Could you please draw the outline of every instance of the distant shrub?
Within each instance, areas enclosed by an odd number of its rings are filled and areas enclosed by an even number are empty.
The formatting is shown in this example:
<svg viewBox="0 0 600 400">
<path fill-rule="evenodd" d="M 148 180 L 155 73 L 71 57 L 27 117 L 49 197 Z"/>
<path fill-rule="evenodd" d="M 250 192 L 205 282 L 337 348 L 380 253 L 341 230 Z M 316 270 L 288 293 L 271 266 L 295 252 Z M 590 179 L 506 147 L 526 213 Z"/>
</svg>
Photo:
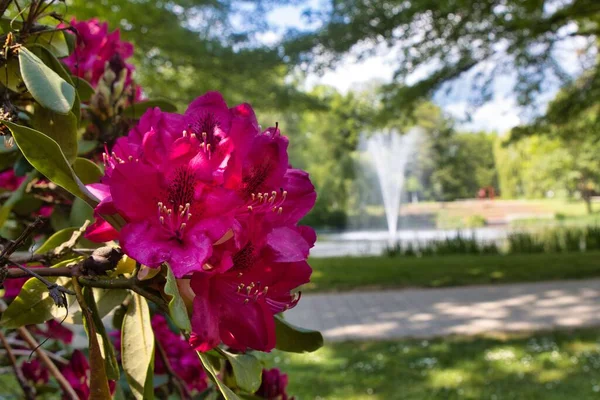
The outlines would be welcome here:
<svg viewBox="0 0 600 400">
<path fill-rule="evenodd" d="M 468 228 L 474 228 L 483 227 L 487 225 L 487 221 L 486 220 L 483 216 L 479 215 L 469 215 L 465 220 L 465 226 Z"/>
</svg>

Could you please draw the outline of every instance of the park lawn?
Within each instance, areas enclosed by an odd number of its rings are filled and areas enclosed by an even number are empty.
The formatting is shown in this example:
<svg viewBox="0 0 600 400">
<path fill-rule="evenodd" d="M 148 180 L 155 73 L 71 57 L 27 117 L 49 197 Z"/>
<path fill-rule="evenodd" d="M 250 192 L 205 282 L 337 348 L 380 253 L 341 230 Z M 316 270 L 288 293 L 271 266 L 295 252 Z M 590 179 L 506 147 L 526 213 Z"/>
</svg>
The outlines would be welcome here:
<svg viewBox="0 0 600 400">
<path fill-rule="evenodd" d="M 303 292 L 321 292 L 346 291 L 360 289 L 381 289 L 411 287 L 436 287 L 499 283 L 544 281 L 566 279 L 577 279 L 600 277 L 600 252 L 587 252 L 583 253 L 520 254 L 516 255 L 459 255 L 415 257 L 359 257 L 311 258 L 310 263 L 313 268 L 311 282 L 303 286 Z"/>
<path fill-rule="evenodd" d="M 350 342 L 329 344 L 315 353 L 307 354 L 291 354 L 276 351 L 265 357 L 268 367 L 277 367 L 289 374 L 288 394 L 296 396 L 296 400 L 322 399 L 333 400 L 368 400 L 479 399 L 557 400 L 572 399 L 583 400 L 600 398 L 600 331 L 588 329 L 577 331 L 475 338 L 455 337 L 431 340 L 404 340 L 380 342 Z"/>
</svg>

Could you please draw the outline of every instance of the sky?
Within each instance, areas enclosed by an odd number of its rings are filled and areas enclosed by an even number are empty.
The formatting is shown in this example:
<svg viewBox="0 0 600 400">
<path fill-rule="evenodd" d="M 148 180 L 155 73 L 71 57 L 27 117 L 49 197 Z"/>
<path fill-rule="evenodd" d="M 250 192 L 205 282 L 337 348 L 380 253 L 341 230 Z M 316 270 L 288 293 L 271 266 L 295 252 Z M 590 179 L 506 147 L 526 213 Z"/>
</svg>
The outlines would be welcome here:
<svg viewBox="0 0 600 400">
<path fill-rule="evenodd" d="M 492 99 L 481 107 L 473 108 L 468 100 L 471 81 L 469 74 L 465 74 L 452 83 L 452 91 L 448 94 L 444 91 L 438 91 L 432 100 L 446 112 L 457 119 L 459 128 L 472 131 L 495 131 L 502 134 L 527 120 L 527 112 L 518 106 L 512 89 L 516 77 L 504 76 L 495 79 Z M 358 88 L 371 81 L 376 80 L 384 83 L 391 82 L 395 68 L 394 55 L 387 50 L 356 63 L 351 57 L 346 57 L 336 68 L 328 71 L 321 75 L 309 75 L 306 82 L 307 89 L 318 84 L 330 85 L 343 92 Z M 302 12 L 306 5 L 302 6 L 286 6 L 275 9 L 266 18 L 275 26 L 275 30 L 262 35 L 260 40 L 267 44 L 278 42 L 287 28 L 313 29 L 302 16 Z M 576 63 L 576 52 L 581 43 L 569 43 L 561 54 L 564 65 L 571 69 Z M 541 112 L 558 91 L 558 85 L 551 85 L 540 97 L 538 106 Z M 426 71 L 421 70 L 408 77 L 407 83 L 412 83 L 423 77 Z M 311 0 L 311 7 L 322 7 L 321 0 Z M 577 74 L 576 67 L 573 72 Z"/>
</svg>

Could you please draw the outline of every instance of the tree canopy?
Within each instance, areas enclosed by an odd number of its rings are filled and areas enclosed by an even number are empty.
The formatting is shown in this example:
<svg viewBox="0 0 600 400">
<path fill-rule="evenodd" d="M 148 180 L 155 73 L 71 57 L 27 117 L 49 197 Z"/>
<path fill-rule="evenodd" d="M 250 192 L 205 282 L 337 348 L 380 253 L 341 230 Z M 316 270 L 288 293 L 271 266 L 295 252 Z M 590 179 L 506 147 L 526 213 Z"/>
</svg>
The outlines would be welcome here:
<svg viewBox="0 0 600 400">
<path fill-rule="evenodd" d="M 466 74 L 472 74 L 473 88 L 470 101 L 477 105 L 491 98 L 493 79 L 501 75 L 514 77 L 514 90 L 521 105 L 534 105 L 538 96 L 549 84 L 570 85 L 573 77 L 561 60 L 561 49 L 571 41 L 578 40 L 582 46 L 576 57 L 588 71 L 586 82 L 566 91 L 561 108 L 566 109 L 595 103 L 600 85 L 600 66 L 596 55 L 600 43 L 595 39 L 600 32 L 600 2 L 593 0 L 556 1 L 552 0 L 427 0 L 402 2 L 383 0 L 334 0 L 325 11 L 307 13 L 323 23 L 323 28 L 315 31 L 291 32 L 284 46 L 287 53 L 298 64 L 318 70 L 336 64 L 344 55 L 351 54 L 360 59 L 383 49 L 394 52 L 397 61 L 394 81 L 385 88 L 389 109 L 396 109 L 399 103 L 410 103 L 417 99 L 430 96 L 446 84 Z M 423 78 L 408 86 L 405 79 L 415 72 Z"/>
</svg>

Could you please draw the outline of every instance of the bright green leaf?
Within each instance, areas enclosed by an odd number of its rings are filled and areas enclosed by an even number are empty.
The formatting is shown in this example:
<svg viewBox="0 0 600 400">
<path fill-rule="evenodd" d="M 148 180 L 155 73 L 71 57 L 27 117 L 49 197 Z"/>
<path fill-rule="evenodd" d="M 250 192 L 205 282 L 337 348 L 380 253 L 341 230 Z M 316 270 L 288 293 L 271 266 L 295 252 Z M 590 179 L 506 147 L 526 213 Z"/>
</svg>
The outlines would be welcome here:
<svg viewBox="0 0 600 400">
<path fill-rule="evenodd" d="M 175 277 L 169 265 L 167 268 L 167 280 L 164 289 L 164 293 L 172 297 L 168 304 L 170 315 L 177 327 L 187 332 L 191 331 L 191 325 L 186 306 L 180 294 Z"/>
<path fill-rule="evenodd" d="M 43 254 L 49 252 L 53 250 L 60 245 L 68 241 L 71 237 L 74 232 L 79 229 L 75 227 L 70 227 L 59 231 L 55 233 L 51 236 L 36 250 L 34 254 Z"/>
<path fill-rule="evenodd" d="M 276 348 L 283 351 L 298 353 L 311 352 L 316 350 L 323 346 L 323 338 L 320 332 L 306 329 L 295 326 L 286 321 L 281 316 L 277 315 L 275 316 L 276 338 Z"/>
<path fill-rule="evenodd" d="M 204 368 L 208 373 L 210 378 L 216 385 L 223 396 L 225 400 L 240 400 L 240 398 L 228 387 L 218 378 L 215 372 L 211 366 L 211 362 L 206 354 L 197 351 L 197 353 L 202 363 Z"/>
<path fill-rule="evenodd" d="M 151 108 L 158 107 L 164 112 L 176 112 L 177 110 L 175 105 L 169 101 L 164 99 L 156 99 L 154 100 L 148 100 L 140 102 L 135 103 L 128 107 L 123 110 L 122 115 L 128 118 L 135 119 L 139 119 L 147 110 Z"/>
<path fill-rule="evenodd" d="M 219 352 L 227 358 L 233 369 L 233 373 L 238 387 L 247 392 L 254 393 L 260 387 L 262 380 L 262 364 L 257 358 L 250 354 L 233 354 L 220 349 Z"/>
<path fill-rule="evenodd" d="M 18 296 L 14 299 L 6 310 L 2 315 L 0 322 L 1 326 L 8 329 L 12 329 L 31 324 L 39 324 L 54 318 L 62 318 L 67 314 L 67 310 L 57 307 L 49 294 L 47 287 L 36 278 L 30 278 L 23 286 Z M 47 277 L 47 281 L 54 282 L 67 288 L 72 286 L 71 279 L 64 277 Z M 51 268 L 65 267 L 80 260 L 81 258 L 62 261 Z M 70 304 L 73 300 L 72 296 L 68 296 Z"/>
<path fill-rule="evenodd" d="M 73 168 L 76 174 L 83 183 L 86 184 L 97 183 L 104 174 L 100 167 L 96 164 L 90 160 L 84 158 L 78 157 L 73 164 Z"/>
<path fill-rule="evenodd" d="M 95 207 L 97 200 L 85 187 L 75 174 L 55 141 L 44 134 L 36 130 L 6 121 L 2 121 L 10 130 L 17 145 L 21 150 L 26 159 L 40 172 L 53 182 Z"/>
<path fill-rule="evenodd" d="M 73 83 L 81 101 L 85 102 L 89 101 L 91 97 L 95 92 L 95 90 L 88 81 L 76 76 L 71 76 Z"/>
<path fill-rule="evenodd" d="M 63 31 L 54 31 L 50 32 L 45 32 L 37 33 L 33 35 L 29 36 L 26 42 L 28 44 L 37 44 L 42 46 L 49 50 L 54 56 L 58 58 L 67 57 L 69 54 L 69 48 Z"/>
<path fill-rule="evenodd" d="M 77 156 L 78 148 L 77 128 L 78 124 L 76 116 L 71 112 L 67 114 L 57 114 L 46 108 L 36 105 L 32 120 L 32 124 L 33 128 L 43 133 L 52 139 L 58 144 L 69 163 L 72 164 Z"/>
<path fill-rule="evenodd" d="M 26 47 L 21 47 L 19 51 L 19 60 L 21 75 L 27 88 L 36 101 L 37 101 L 43 106 L 57 113 L 67 114 L 73 106 L 75 99 L 75 90 L 71 84 L 64 80 Z"/>
<path fill-rule="evenodd" d="M 136 399 L 141 400 L 145 398 L 144 395 L 147 391 L 145 388 L 148 377 L 152 370 L 150 368 L 153 360 L 154 348 L 154 336 L 151 324 L 149 309 L 146 299 L 138 294 L 134 293 L 123 320 L 121 343 L 121 348 L 122 366 L 133 395 Z"/>
</svg>

